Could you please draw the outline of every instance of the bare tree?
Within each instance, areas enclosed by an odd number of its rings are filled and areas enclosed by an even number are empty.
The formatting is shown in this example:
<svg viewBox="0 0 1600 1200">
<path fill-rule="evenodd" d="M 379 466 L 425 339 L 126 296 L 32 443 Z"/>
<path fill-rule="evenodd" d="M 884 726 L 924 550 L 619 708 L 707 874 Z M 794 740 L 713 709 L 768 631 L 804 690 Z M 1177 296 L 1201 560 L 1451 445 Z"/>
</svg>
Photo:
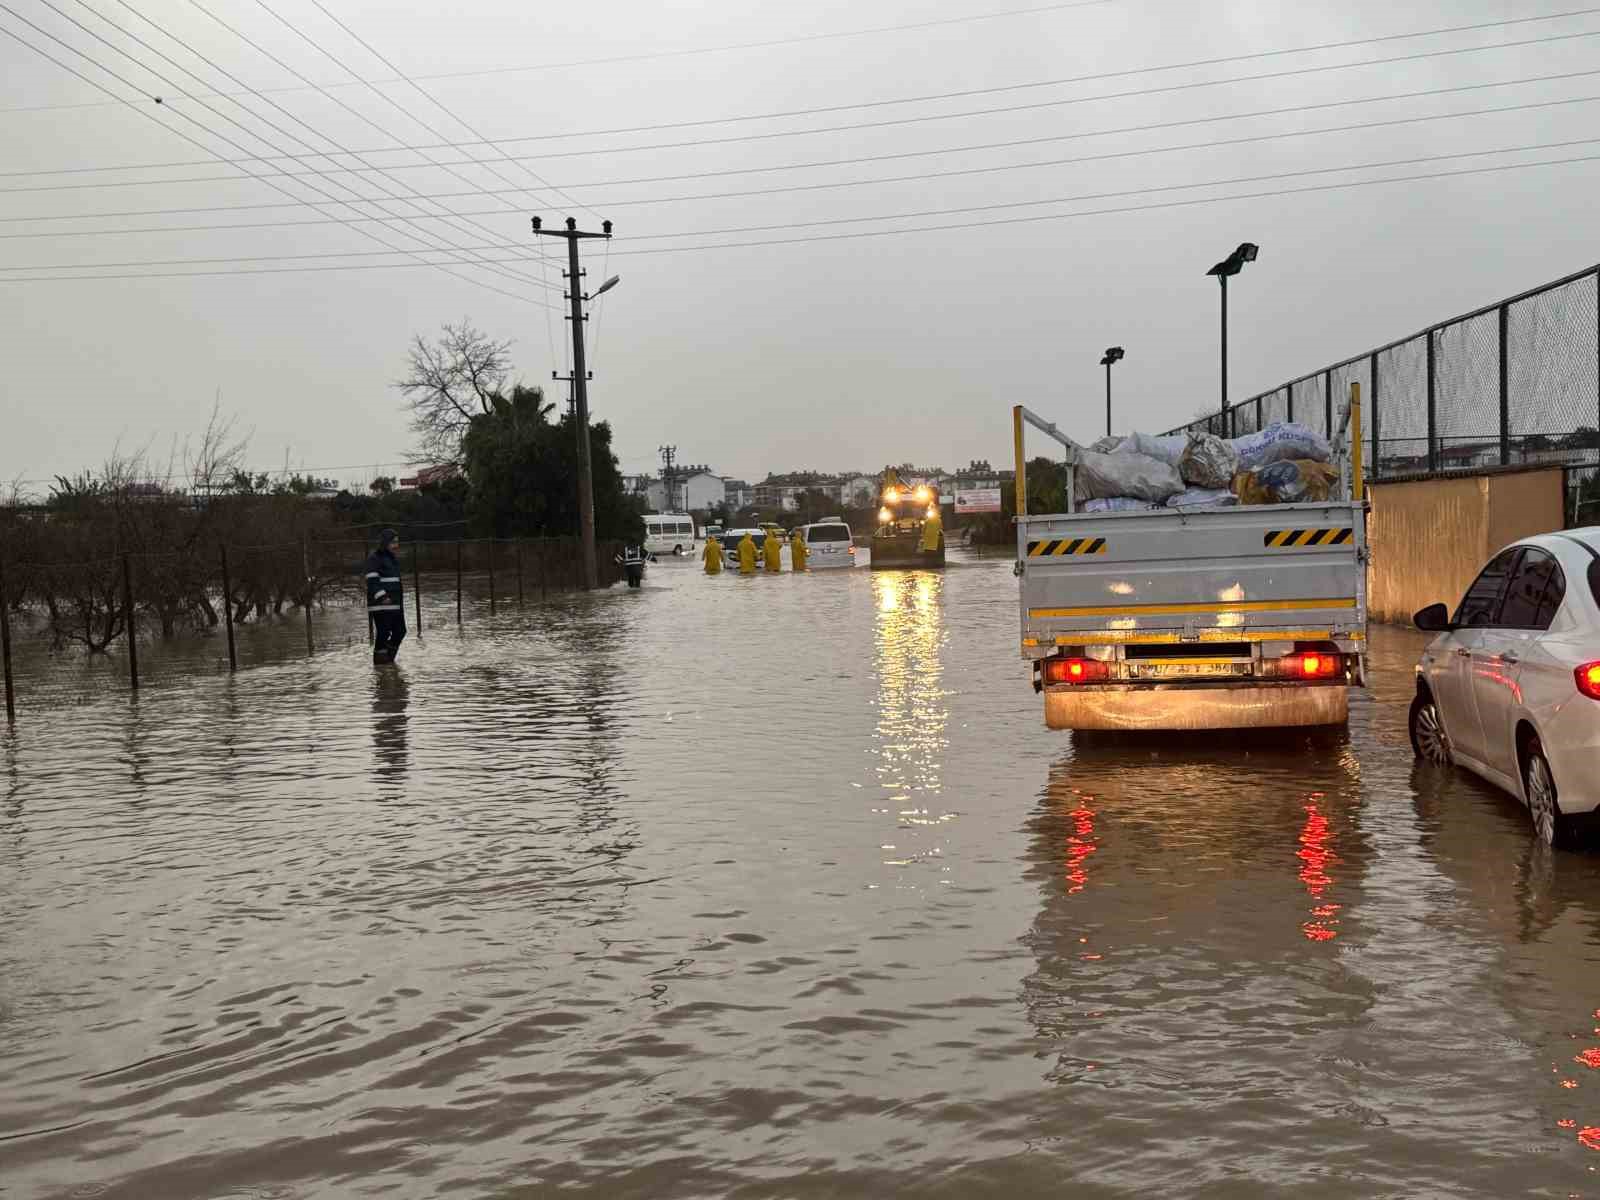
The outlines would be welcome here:
<svg viewBox="0 0 1600 1200">
<path fill-rule="evenodd" d="M 207 498 L 226 489 L 227 485 L 242 468 L 250 439 L 250 434 L 235 435 L 236 417 L 222 418 L 219 393 L 214 403 L 207 425 L 198 442 L 193 444 L 186 438 L 183 455 L 192 493 L 197 497 Z"/>
<path fill-rule="evenodd" d="M 409 351 L 409 375 L 397 383 L 411 412 L 411 427 L 418 440 L 413 456 L 416 461 L 437 464 L 460 463 L 461 442 L 473 417 L 490 413 L 496 398 L 500 396 L 512 369 L 509 353 L 511 341 L 494 341 L 464 318 L 459 324 L 445 324 L 437 340 L 431 343 L 417 334 Z"/>
</svg>

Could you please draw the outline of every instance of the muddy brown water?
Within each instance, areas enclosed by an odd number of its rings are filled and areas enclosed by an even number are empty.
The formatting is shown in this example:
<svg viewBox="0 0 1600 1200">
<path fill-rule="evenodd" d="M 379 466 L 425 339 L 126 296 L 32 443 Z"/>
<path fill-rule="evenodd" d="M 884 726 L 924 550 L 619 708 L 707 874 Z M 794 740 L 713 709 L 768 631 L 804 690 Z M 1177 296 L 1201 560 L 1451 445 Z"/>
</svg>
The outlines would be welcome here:
<svg viewBox="0 0 1600 1200">
<path fill-rule="evenodd" d="M 108 687 L 66 686 L 80 704 L 30 704 L 0 741 L 0 1197 L 696 1196 L 1588 1196 L 1600 1185 L 1600 1017 L 1600 855 L 1544 853 L 1517 803 L 1466 778 L 1415 768 L 1403 729 L 1417 635 L 1374 630 L 1375 689 L 1354 705 L 1348 736 L 1079 741 L 1046 731 L 1019 658 L 1010 562 L 954 557 L 949 571 L 707 579 L 685 563 L 653 568 L 646 587 L 487 613 L 478 596 L 460 633 L 443 595 L 394 671 L 374 672 L 355 624 L 324 630 L 314 659 L 291 621 L 278 655 L 232 678 L 216 672 L 216 640 L 150 652 L 154 677 L 136 702 Z"/>
</svg>

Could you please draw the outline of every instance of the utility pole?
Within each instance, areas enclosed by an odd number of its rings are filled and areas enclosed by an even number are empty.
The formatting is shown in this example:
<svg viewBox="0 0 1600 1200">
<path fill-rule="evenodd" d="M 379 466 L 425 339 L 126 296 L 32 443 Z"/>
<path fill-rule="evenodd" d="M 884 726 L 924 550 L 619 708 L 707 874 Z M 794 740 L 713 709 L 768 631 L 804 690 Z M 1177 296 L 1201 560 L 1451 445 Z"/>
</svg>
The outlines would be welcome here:
<svg viewBox="0 0 1600 1200">
<path fill-rule="evenodd" d="M 1106 434 L 1109 438 L 1112 433 L 1112 404 L 1111 381 L 1111 366 L 1125 357 L 1125 351 L 1120 347 L 1111 347 L 1106 350 L 1100 364 L 1106 368 Z"/>
<path fill-rule="evenodd" d="M 676 445 L 658 447 L 663 463 L 663 479 L 666 489 L 666 511 L 673 512 L 679 511 L 676 502 L 676 477 L 674 469 L 674 462 L 676 454 Z"/>
<path fill-rule="evenodd" d="M 570 301 L 573 347 L 573 368 L 571 379 L 579 444 L 579 509 L 585 586 L 590 589 L 598 588 L 598 573 L 595 537 L 594 504 L 587 390 L 589 375 L 586 369 L 583 325 L 587 318 L 581 306 L 589 297 L 581 291 L 582 272 L 579 263 L 578 241 L 584 239 L 598 238 L 609 239 L 612 235 L 612 221 L 604 220 L 601 233 L 579 231 L 575 218 L 567 217 L 565 230 L 542 230 L 542 218 L 536 216 L 531 219 L 534 234 L 566 238 L 568 246 L 569 269 L 566 274 L 569 290 L 565 298 Z"/>
</svg>

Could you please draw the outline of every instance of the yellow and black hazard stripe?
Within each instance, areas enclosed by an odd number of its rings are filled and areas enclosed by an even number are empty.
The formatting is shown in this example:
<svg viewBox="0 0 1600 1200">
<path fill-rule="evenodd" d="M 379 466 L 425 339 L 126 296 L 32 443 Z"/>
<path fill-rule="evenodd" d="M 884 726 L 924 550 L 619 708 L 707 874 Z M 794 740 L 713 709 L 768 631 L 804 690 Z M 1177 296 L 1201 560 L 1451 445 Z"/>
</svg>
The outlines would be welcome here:
<svg viewBox="0 0 1600 1200">
<path fill-rule="evenodd" d="M 1347 545 L 1352 541 L 1353 527 L 1331 527 L 1326 528 L 1292 529 L 1269 531 L 1264 534 L 1263 540 L 1265 548 L 1292 548 Z"/>
<path fill-rule="evenodd" d="M 1086 537 L 1067 539 L 1048 539 L 1028 542 L 1027 555 L 1033 557 L 1076 555 L 1094 555 L 1105 554 L 1107 547 L 1106 539 Z"/>
</svg>

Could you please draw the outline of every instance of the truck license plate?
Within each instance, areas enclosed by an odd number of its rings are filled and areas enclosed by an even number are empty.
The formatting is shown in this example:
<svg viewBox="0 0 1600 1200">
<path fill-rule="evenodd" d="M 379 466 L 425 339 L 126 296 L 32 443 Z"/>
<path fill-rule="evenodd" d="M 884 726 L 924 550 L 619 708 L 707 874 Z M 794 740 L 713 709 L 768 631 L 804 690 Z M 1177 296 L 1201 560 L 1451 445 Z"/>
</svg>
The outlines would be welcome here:
<svg viewBox="0 0 1600 1200">
<path fill-rule="evenodd" d="M 1147 676 L 1167 678 L 1178 676 L 1185 677 L 1203 676 L 1208 677 L 1225 677 L 1242 675 L 1247 671 L 1245 664 L 1184 663 L 1180 664 L 1164 664 L 1157 666 L 1145 666 L 1141 672 Z"/>
</svg>

